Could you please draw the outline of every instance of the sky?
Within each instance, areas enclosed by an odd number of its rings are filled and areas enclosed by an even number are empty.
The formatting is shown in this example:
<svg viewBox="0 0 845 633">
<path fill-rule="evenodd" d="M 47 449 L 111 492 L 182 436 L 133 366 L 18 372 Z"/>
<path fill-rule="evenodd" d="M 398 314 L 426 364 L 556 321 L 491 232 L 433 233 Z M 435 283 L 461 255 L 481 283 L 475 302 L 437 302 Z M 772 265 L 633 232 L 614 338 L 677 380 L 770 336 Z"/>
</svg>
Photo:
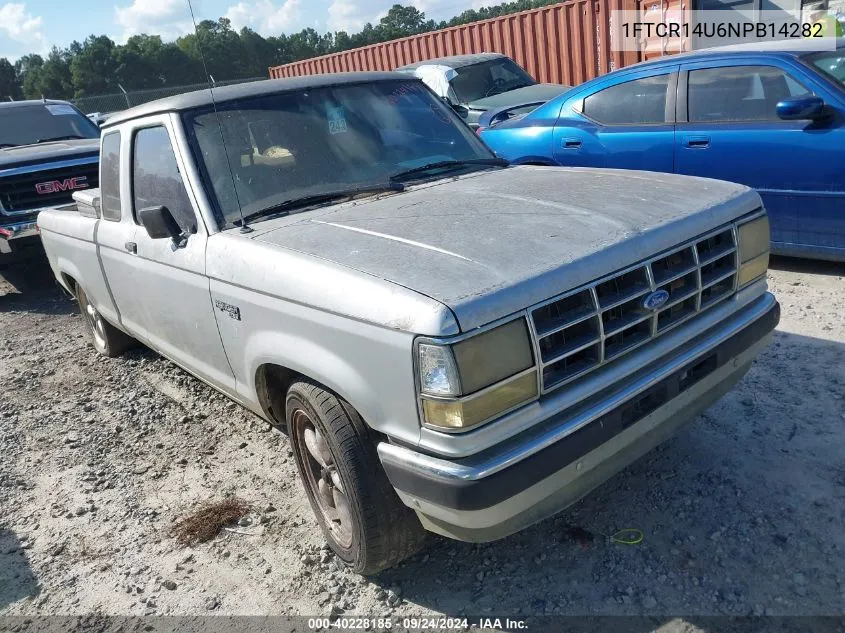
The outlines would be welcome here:
<svg viewBox="0 0 845 633">
<path fill-rule="evenodd" d="M 0 0 L 0 56 L 14 60 L 28 53 L 46 54 L 53 45 L 63 47 L 75 40 L 82 41 L 89 35 L 107 35 L 120 44 L 136 33 L 160 34 L 167 41 L 192 30 L 191 16 L 187 0 Z M 350 33 L 358 31 L 366 22 L 376 23 L 394 3 L 412 4 L 425 13 L 427 18 L 438 20 L 449 18 L 467 9 L 497 4 L 504 0 L 395 0 L 192 0 L 197 20 L 228 17 L 237 30 L 247 25 L 265 36 L 294 32 L 310 26 L 321 32 L 345 30 Z"/>
</svg>

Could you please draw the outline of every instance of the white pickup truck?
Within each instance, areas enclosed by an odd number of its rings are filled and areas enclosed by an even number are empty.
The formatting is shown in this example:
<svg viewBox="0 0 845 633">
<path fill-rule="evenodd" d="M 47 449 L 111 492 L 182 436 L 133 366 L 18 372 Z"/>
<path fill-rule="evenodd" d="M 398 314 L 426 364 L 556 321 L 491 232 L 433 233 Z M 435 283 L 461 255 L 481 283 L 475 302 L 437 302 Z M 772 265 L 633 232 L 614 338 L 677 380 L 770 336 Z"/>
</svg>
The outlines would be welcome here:
<svg viewBox="0 0 845 633">
<path fill-rule="evenodd" d="M 252 83 L 177 96 L 118 113 L 102 126 L 100 190 L 76 195 L 77 207 L 44 211 L 37 217 L 43 242 L 57 280 L 77 297 L 97 352 L 115 357 L 137 339 L 268 421 L 287 430 L 306 492 L 331 548 L 352 568 L 366 574 L 391 566 L 416 551 L 428 530 L 462 540 L 487 541 L 512 533 L 568 506 L 670 435 L 730 389 L 744 375 L 779 320 L 779 305 L 765 287 L 770 229 L 758 195 L 744 186 L 697 178 L 628 171 L 505 166 L 420 80 L 399 73 L 329 75 Z"/>
</svg>

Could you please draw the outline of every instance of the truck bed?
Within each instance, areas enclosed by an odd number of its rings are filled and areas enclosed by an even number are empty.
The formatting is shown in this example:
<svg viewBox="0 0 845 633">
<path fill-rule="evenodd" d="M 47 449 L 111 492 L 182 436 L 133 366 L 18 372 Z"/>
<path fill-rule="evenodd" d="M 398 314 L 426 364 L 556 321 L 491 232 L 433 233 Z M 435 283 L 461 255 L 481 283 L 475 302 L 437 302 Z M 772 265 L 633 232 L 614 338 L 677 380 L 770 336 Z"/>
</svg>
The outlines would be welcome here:
<svg viewBox="0 0 845 633">
<path fill-rule="evenodd" d="M 96 242 L 97 233 L 101 220 L 95 206 L 90 204 L 98 190 L 90 190 L 82 197 L 79 192 L 74 194 L 76 201 L 43 211 L 38 215 L 37 220 L 41 236 L 50 265 L 56 277 L 67 291 L 75 295 L 75 282 L 79 279 L 84 279 L 87 294 L 101 307 L 102 314 L 112 322 L 118 322 L 118 314 L 109 292 L 103 269 L 100 263 L 100 247 Z"/>
</svg>

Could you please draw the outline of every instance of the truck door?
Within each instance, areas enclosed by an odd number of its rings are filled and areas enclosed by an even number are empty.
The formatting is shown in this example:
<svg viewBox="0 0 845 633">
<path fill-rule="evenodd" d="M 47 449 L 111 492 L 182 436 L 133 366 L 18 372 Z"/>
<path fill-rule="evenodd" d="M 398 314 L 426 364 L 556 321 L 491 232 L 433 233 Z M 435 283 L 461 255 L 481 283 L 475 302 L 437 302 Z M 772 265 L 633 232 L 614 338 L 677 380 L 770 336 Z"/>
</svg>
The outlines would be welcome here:
<svg viewBox="0 0 845 633">
<path fill-rule="evenodd" d="M 173 148 L 169 117 L 163 116 L 146 119 L 133 130 L 131 160 L 129 167 L 132 216 L 137 228 L 134 241 L 134 277 L 131 284 L 122 289 L 117 304 L 132 303 L 138 321 L 139 335 L 153 347 L 202 378 L 234 390 L 234 377 L 225 354 L 216 323 L 205 266 L 207 230 L 182 178 L 184 168 Z M 138 220 L 140 209 L 159 205 L 167 207 L 183 229 L 185 238 L 179 242 L 169 239 L 151 239 Z"/>
<path fill-rule="evenodd" d="M 133 318 L 138 313 L 129 305 L 117 306 L 114 294 L 123 295 L 121 289 L 132 285 L 134 274 L 134 257 L 127 249 L 127 244 L 131 244 L 134 240 L 137 227 L 131 219 L 126 192 L 125 163 L 128 157 L 128 144 L 120 130 L 106 132 L 102 137 L 100 161 L 100 190 L 101 220 L 98 224 L 95 240 L 103 275 L 107 283 L 107 300 L 96 297 L 96 307 L 107 320 L 123 327 L 132 334 L 138 330 L 137 320 Z M 91 292 L 86 287 L 86 294 Z M 120 307 L 125 309 L 123 314 Z"/>
</svg>

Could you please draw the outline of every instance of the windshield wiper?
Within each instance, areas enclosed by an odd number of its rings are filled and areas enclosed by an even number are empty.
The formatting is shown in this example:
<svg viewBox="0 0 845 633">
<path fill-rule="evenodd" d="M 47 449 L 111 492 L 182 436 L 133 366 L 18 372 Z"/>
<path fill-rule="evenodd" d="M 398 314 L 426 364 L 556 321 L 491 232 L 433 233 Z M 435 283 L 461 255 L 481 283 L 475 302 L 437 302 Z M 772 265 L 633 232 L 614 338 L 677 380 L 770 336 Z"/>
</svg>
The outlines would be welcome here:
<svg viewBox="0 0 845 633">
<path fill-rule="evenodd" d="M 400 192 L 404 190 L 404 185 L 397 182 L 388 182 L 372 185 L 362 186 L 336 190 L 290 199 L 249 214 L 243 217 L 243 222 L 239 220 L 233 223 L 239 226 L 259 218 L 279 214 L 284 214 L 296 209 L 346 198 L 351 198 L 360 194 L 375 194 L 387 192 Z"/>
<path fill-rule="evenodd" d="M 0 148 L 17 147 L 17 144 L 9 143 L 0 143 Z"/>
<path fill-rule="evenodd" d="M 427 172 L 439 169 L 451 170 L 469 166 L 496 166 L 505 167 L 509 165 L 506 160 L 499 158 L 480 158 L 476 159 L 456 160 L 438 161 L 396 173 L 390 176 L 390 180 L 395 182 Z"/>
<path fill-rule="evenodd" d="M 64 136 L 60 136 L 48 138 L 38 139 L 37 138 L 36 143 L 64 140 L 83 139 L 88 138 L 88 137 L 77 135 L 66 135 Z"/>
</svg>

